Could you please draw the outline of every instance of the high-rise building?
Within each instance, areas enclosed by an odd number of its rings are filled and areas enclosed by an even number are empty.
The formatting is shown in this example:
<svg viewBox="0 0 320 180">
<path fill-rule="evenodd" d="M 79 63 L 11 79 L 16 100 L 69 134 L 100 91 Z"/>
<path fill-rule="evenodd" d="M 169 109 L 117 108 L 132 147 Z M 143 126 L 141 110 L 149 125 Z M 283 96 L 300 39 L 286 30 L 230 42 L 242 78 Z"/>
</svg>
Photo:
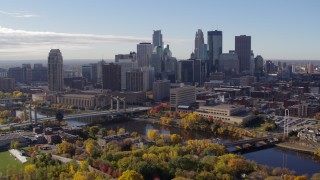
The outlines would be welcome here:
<svg viewBox="0 0 320 180">
<path fill-rule="evenodd" d="M 250 72 L 251 54 L 251 36 L 241 35 L 239 36 L 235 36 L 235 51 L 238 55 L 239 61 L 239 68 L 240 72 L 245 72 L 249 73 Z"/>
<path fill-rule="evenodd" d="M 308 63 L 307 66 L 307 73 L 309 74 L 313 74 L 314 72 L 314 65 L 312 63 Z"/>
<path fill-rule="evenodd" d="M 15 80 L 15 82 L 20 82 L 20 83 L 24 82 L 24 80 L 23 69 L 20 67 L 12 67 L 8 69 L 7 76 L 9 78 L 11 78 Z"/>
<path fill-rule="evenodd" d="M 196 90 L 195 86 L 181 86 L 183 87 L 174 88 L 170 89 L 170 107 L 171 111 L 175 111 L 177 110 L 179 105 L 192 105 L 195 101 L 196 103 Z"/>
<path fill-rule="evenodd" d="M 105 64 L 107 63 L 103 60 L 102 60 L 98 62 L 97 65 L 97 84 L 103 85 L 102 84 L 102 68 L 104 64 Z"/>
<path fill-rule="evenodd" d="M 255 75 L 258 76 L 259 76 L 263 75 L 263 63 L 264 65 L 263 57 L 261 55 L 257 55 L 255 58 Z"/>
<path fill-rule="evenodd" d="M 119 54 L 115 55 L 115 62 L 120 62 L 121 60 L 125 60 L 129 59 L 134 62 L 136 61 L 137 55 L 135 52 L 131 52 L 128 54 Z"/>
<path fill-rule="evenodd" d="M 161 30 L 154 30 L 153 35 L 153 42 L 152 40 L 153 48 L 160 46 L 163 50 L 163 40 L 161 32 Z"/>
<path fill-rule="evenodd" d="M 152 59 L 151 66 L 154 67 L 155 71 L 155 75 L 158 77 L 161 73 L 162 72 L 161 69 L 162 69 L 161 66 L 163 59 L 162 61 L 163 55 L 163 50 L 161 46 L 157 46 L 155 47 L 154 48 L 152 54 Z"/>
<path fill-rule="evenodd" d="M 2 68 L 0 68 L 0 77 L 7 77 L 7 70 Z"/>
<path fill-rule="evenodd" d="M 270 60 L 267 60 L 265 66 L 266 68 L 265 69 L 267 74 L 275 73 L 276 72 L 276 68 L 274 63 Z"/>
<path fill-rule="evenodd" d="M 141 43 L 137 45 L 137 56 L 138 66 L 141 67 L 147 67 L 151 65 L 152 52 L 153 48 L 153 47 L 151 43 Z"/>
<path fill-rule="evenodd" d="M 141 70 L 143 73 L 143 90 L 146 91 L 152 90 L 152 86 L 154 81 L 155 73 L 154 68 L 152 67 L 142 67 Z"/>
<path fill-rule="evenodd" d="M 43 66 L 42 64 L 34 64 L 32 71 L 32 81 L 41 82 L 47 82 L 48 80 L 48 68 Z"/>
<path fill-rule="evenodd" d="M 90 65 L 82 65 L 82 78 L 83 76 L 86 80 L 86 82 L 91 82 L 92 76 L 92 66 Z"/>
<path fill-rule="evenodd" d="M 113 91 L 120 91 L 121 89 L 121 66 L 113 63 L 111 63 L 109 64 L 103 65 L 102 70 L 102 75 L 103 89 L 109 89 Z"/>
<path fill-rule="evenodd" d="M 233 51 L 229 51 L 229 53 L 223 53 L 220 55 L 219 62 L 219 68 L 221 72 L 229 73 L 232 72 L 236 73 L 239 72 L 239 62 L 238 55 Z"/>
<path fill-rule="evenodd" d="M 31 64 L 22 64 L 23 74 L 23 79 L 24 83 L 30 83 L 32 79 L 32 73 Z"/>
<path fill-rule="evenodd" d="M 214 30 L 216 31 L 208 31 L 208 42 L 207 40 L 209 50 L 208 55 L 209 53 L 209 62 L 210 60 L 209 66 L 211 72 L 213 71 L 217 71 L 219 66 L 219 58 L 222 53 L 222 31 Z"/>
<path fill-rule="evenodd" d="M 63 57 L 59 49 L 51 49 L 49 53 L 48 60 L 48 80 L 49 90 L 52 91 L 63 91 L 64 87 L 63 65 Z"/>
<path fill-rule="evenodd" d="M 15 82 L 13 78 L 4 78 L 0 77 L 0 91 L 6 92 L 10 92 L 14 91 L 15 87 Z"/>
<path fill-rule="evenodd" d="M 203 33 L 201 29 L 198 29 L 197 33 L 196 31 L 195 40 L 195 45 L 194 54 L 196 59 L 206 60 L 207 58 L 207 46 L 204 42 L 204 37 Z"/>
<path fill-rule="evenodd" d="M 185 83 L 186 84 L 193 85 L 194 83 L 194 61 L 192 60 L 182 60 L 178 61 L 178 78 L 179 82 Z"/>
<path fill-rule="evenodd" d="M 122 90 L 126 90 L 127 89 L 126 86 L 126 72 L 129 71 L 136 69 L 138 69 L 138 63 L 136 62 L 131 61 L 131 59 L 124 59 L 116 63 L 117 64 L 121 66 L 121 88 Z"/>
<path fill-rule="evenodd" d="M 170 95 L 170 81 L 168 80 L 158 80 L 153 83 L 153 99 L 157 101 L 160 101 L 165 99 L 169 99 Z"/>
<path fill-rule="evenodd" d="M 127 71 L 126 74 L 126 90 L 129 91 L 143 91 L 143 72 L 141 70 L 137 70 L 137 69 L 135 70 Z"/>
</svg>

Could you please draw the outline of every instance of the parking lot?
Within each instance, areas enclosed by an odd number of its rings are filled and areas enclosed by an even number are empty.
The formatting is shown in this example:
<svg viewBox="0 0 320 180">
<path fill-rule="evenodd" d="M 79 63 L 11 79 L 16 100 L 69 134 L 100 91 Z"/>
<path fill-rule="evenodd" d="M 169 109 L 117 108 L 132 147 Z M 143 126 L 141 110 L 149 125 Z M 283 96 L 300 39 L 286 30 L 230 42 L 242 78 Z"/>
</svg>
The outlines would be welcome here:
<svg viewBox="0 0 320 180">
<path fill-rule="evenodd" d="M 289 117 L 287 121 L 289 126 L 289 129 L 292 130 L 298 130 L 303 128 L 315 126 L 317 123 L 318 125 L 318 121 L 313 119 L 307 118 L 301 118 L 293 117 Z M 284 116 L 274 116 L 274 117 L 270 119 L 274 120 L 278 127 L 282 128 L 283 129 L 285 121 L 286 120 Z"/>
</svg>

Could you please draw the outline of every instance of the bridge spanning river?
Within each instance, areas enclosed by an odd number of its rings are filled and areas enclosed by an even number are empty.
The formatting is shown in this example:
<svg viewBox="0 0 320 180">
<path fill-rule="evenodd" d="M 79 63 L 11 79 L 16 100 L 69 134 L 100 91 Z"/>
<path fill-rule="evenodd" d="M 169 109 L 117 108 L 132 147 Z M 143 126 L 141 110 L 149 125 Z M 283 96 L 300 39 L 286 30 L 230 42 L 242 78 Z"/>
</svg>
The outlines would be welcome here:
<svg viewBox="0 0 320 180">
<path fill-rule="evenodd" d="M 124 115 L 129 114 L 134 114 L 139 113 L 146 112 L 152 108 L 150 107 L 136 107 L 134 108 L 130 108 L 124 109 L 126 110 L 121 109 L 117 111 L 115 110 L 97 111 L 93 111 L 81 113 L 65 115 L 63 119 L 64 121 L 79 119 L 83 118 L 96 117 L 103 117 L 101 116 L 107 117 L 111 117 Z M 29 121 L 25 121 L 21 123 L 14 123 L 2 125 L 0 125 L 0 129 L 4 129 L 12 127 L 16 127 L 29 125 L 34 123 L 37 122 L 48 121 L 52 121 L 56 120 L 56 117 L 44 117 L 46 118 L 42 118 L 32 119 L 36 122 Z"/>
</svg>

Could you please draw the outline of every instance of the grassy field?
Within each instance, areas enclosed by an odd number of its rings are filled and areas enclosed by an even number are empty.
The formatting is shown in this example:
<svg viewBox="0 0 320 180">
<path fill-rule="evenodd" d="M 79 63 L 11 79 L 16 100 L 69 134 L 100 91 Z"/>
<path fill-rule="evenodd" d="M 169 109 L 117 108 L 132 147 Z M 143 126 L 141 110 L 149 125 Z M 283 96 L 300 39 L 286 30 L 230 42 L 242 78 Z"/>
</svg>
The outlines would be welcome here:
<svg viewBox="0 0 320 180">
<path fill-rule="evenodd" d="M 0 153 L 0 171 L 3 172 L 1 173 L 6 172 L 7 168 L 8 168 L 14 171 L 23 171 L 24 166 L 29 162 L 22 164 L 19 160 L 15 160 L 15 158 L 11 156 L 10 155 L 9 151 L 5 151 L 1 150 Z"/>
</svg>

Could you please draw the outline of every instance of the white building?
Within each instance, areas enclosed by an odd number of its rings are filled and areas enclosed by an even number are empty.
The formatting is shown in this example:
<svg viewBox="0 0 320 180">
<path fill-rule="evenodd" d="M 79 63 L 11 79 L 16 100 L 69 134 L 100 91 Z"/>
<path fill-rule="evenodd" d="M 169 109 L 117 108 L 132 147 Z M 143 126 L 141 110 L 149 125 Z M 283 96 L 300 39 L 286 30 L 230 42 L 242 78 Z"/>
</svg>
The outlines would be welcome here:
<svg viewBox="0 0 320 180">
<path fill-rule="evenodd" d="M 115 63 L 116 64 L 120 65 L 121 67 L 121 89 L 124 90 L 126 89 L 126 72 L 133 70 L 138 69 L 138 63 L 136 62 L 134 62 L 130 59 L 122 59 L 122 60 Z"/>
<path fill-rule="evenodd" d="M 170 89 L 170 107 L 171 111 L 176 111 L 179 105 L 190 105 L 195 102 L 196 102 L 196 90 L 195 86 L 180 86 L 182 87 L 174 88 Z"/>
<path fill-rule="evenodd" d="M 198 108 L 195 112 L 204 117 L 210 117 L 214 120 L 221 120 L 228 123 L 235 124 L 240 124 L 251 120 L 255 117 L 253 115 L 249 115 L 246 111 L 245 106 L 241 105 L 236 105 L 222 104 L 224 105 L 210 106 L 202 106 Z"/>
</svg>

